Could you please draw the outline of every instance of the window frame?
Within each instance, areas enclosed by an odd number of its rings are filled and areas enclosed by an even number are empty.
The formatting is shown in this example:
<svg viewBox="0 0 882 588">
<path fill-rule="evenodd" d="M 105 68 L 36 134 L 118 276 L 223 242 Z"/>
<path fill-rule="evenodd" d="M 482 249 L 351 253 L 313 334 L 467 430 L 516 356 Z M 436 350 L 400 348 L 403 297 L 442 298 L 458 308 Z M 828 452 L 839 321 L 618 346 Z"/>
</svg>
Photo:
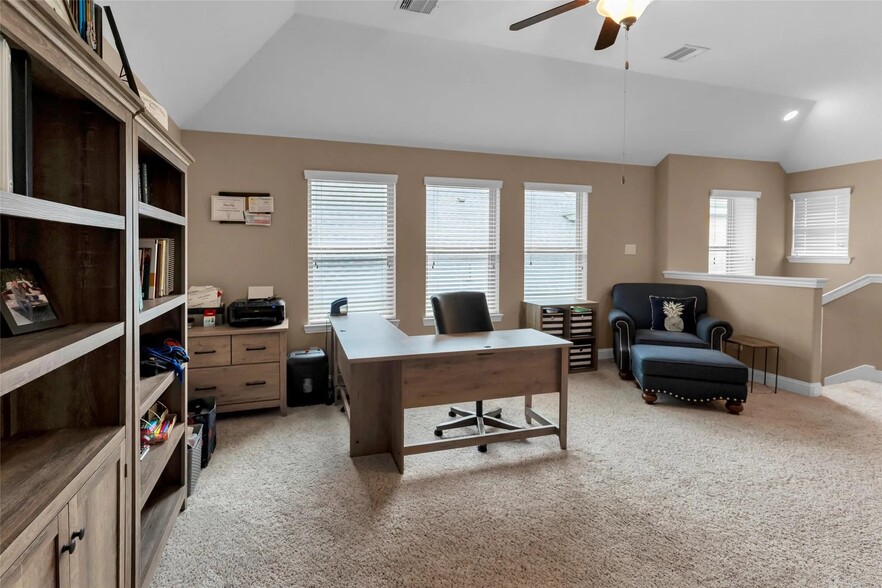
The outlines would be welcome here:
<svg viewBox="0 0 882 588">
<path fill-rule="evenodd" d="M 757 248 L 757 238 L 758 234 L 757 227 L 759 215 L 759 208 L 758 203 L 763 193 L 759 191 L 727 190 L 711 189 L 708 201 L 708 256 L 707 267 L 708 274 L 715 275 L 738 276 L 756 276 Z M 712 227 L 711 208 L 714 199 L 720 199 L 733 200 L 737 199 L 754 200 L 754 219 L 752 253 L 753 267 L 751 273 L 738 273 L 726 271 L 722 272 L 711 272 L 711 251 L 718 250 L 732 251 L 735 245 L 729 242 L 723 247 L 711 245 L 711 233 Z M 732 231 L 729 230 L 730 224 L 735 222 L 735 217 L 730 218 L 728 204 L 727 205 L 727 235 L 734 233 L 734 226 Z"/>
<path fill-rule="evenodd" d="M 500 279 L 499 265 L 501 256 L 500 237 L 501 194 L 503 182 L 499 180 L 435 177 L 426 176 L 424 180 L 424 195 L 426 206 L 425 220 L 426 224 L 425 247 L 425 262 L 426 272 L 424 282 L 425 313 L 423 320 L 423 326 L 434 326 L 435 322 L 430 310 L 430 294 L 428 290 L 429 277 L 428 268 L 428 260 L 430 255 L 428 226 L 429 220 L 428 196 L 430 187 L 453 188 L 488 189 L 490 202 L 495 204 L 493 212 L 494 217 L 493 228 L 495 229 L 494 242 L 495 253 L 489 255 L 495 255 L 495 276 L 494 280 L 496 309 L 490 308 L 491 321 L 496 322 L 501 321 L 504 315 L 499 311 Z"/>
<path fill-rule="evenodd" d="M 561 295 L 560 299 L 573 296 L 574 299 L 587 300 L 588 296 L 588 271 L 589 215 L 590 195 L 592 191 L 592 186 L 588 185 L 562 184 L 552 183 L 524 182 L 524 240 L 523 244 L 524 258 L 524 265 L 522 269 L 524 282 L 524 300 L 531 299 L 526 292 L 526 258 L 531 253 L 537 253 L 541 251 L 527 251 L 527 233 L 529 220 L 527 216 L 527 192 L 553 192 L 568 193 L 573 192 L 577 194 L 577 213 L 579 217 L 578 222 L 584 224 L 580 233 L 583 241 L 579 246 L 581 250 L 563 251 L 563 253 L 576 253 L 584 256 L 583 270 L 581 280 L 582 294 L 576 293 L 572 295 Z M 541 298 L 533 297 L 533 299 L 539 300 Z"/>
<path fill-rule="evenodd" d="M 854 258 L 850 256 L 851 221 L 850 206 L 852 187 L 841 188 L 794 193 L 790 194 L 791 202 L 791 243 L 790 254 L 787 258 L 788 263 L 835 264 L 850 264 Z M 846 252 L 845 256 L 795 254 L 794 249 L 797 236 L 797 206 L 799 201 L 807 201 L 814 198 L 818 199 L 825 198 L 837 198 L 846 197 L 847 216 L 848 221 L 845 227 L 846 243 Z M 826 228 L 836 230 L 836 226 Z"/>
<path fill-rule="evenodd" d="M 311 241 L 313 232 L 312 204 L 313 198 L 313 181 L 347 183 L 386 184 L 389 198 L 386 221 L 387 227 L 391 227 L 391 253 L 387 253 L 384 247 L 383 253 L 391 260 L 392 267 L 391 294 L 391 303 L 392 315 L 383 317 L 394 324 L 398 325 L 397 312 L 397 210 L 396 203 L 398 174 L 390 174 L 306 170 L 303 175 L 307 181 L 307 315 L 307 321 L 303 328 L 306 333 L 320 333 L 329 331 L 329 323 L 326 318 L 321 322 L 310 320 L 310 316 L 313 282 L 310 266 L 313 255 L 313 245 Z"/>
</svg>

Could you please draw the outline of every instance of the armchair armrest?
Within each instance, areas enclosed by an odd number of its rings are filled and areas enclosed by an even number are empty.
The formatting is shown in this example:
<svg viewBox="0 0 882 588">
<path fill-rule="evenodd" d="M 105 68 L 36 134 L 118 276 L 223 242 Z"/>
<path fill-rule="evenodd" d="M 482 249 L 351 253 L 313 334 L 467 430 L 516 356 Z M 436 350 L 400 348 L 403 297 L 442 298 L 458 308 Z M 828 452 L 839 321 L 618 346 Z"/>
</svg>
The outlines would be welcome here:
<svg viewBox="0 0 882 588">
<path fill-rule="evenodd" d="M 609 314 L 609 323 L 611 328 L 614 332 L 627 337 L 627 342 L 633 345 L 635 338 L 635 327 L 633 319 L 623 310 L 614 307 Z"/>
<path fill-rule="evenodd" d="M 710 344 L 711 349 L 722 350 L 723 342 L 731 337 L 733 333 L 732 325 L 728 322 L 705 314 L 698 317 L 696 328 L 696 334 L 703 340 Z"/>
</svg>

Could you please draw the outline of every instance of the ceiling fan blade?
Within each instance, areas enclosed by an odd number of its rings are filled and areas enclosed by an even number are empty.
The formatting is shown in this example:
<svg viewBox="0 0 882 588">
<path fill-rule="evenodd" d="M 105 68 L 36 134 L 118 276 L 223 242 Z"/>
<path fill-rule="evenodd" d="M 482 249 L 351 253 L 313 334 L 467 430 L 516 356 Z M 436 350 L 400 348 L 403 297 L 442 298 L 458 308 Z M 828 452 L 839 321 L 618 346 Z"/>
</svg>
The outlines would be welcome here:
<svg viewBox="0 0 882 588">
<path fill-rule="evenodd" d="M 591 0 L 575 0 L 528 18 L 513 24 L 508 28 L 512 31 L 517 31 L 571 10 L 582 6 L 588 4 Z"/>
<path fill-rule="evenodd" d="M 621 26 L 612 19 L 607 16 L 604 21 L 594 50 L 602 50 L 612 46 L 615 42 Z"/>
</svg>

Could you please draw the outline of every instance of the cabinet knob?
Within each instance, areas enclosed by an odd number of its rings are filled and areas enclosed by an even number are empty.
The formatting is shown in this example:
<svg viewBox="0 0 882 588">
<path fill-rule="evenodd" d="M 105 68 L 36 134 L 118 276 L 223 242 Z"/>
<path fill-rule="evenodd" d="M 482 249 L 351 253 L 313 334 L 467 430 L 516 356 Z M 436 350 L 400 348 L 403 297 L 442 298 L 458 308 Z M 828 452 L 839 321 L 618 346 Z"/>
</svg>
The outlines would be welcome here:
<svg viewBox="0 0 882 588">
<path fill-rule="evenodd" d="M 85 528 L 83 527 L 78 531 L 73 533 L 72 536 L 72 540 L 79 539 L 79 540 L 83 540 L 85 535 Z"/>
<path fill-rule="evenodd" d="M 77 539 L 73 538 L 70 544 L 64 545 L 61 549 L 61 553 L 69 552 L 71 554 L 75 553 L 77 543 Z"/>
</svg>

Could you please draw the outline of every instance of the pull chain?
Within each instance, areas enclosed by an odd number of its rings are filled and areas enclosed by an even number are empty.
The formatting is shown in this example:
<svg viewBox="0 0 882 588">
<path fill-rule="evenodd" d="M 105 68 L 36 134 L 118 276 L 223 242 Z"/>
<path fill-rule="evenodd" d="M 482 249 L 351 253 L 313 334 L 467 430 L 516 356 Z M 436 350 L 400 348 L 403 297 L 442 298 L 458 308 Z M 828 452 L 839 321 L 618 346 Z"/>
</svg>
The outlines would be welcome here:
<svg viewBox="0 0 882 588">
<path fill-rule="evenodd" d="M 622 131 L 622 185 L 626 183 L 625 171 L 626 157 L 626 132 L 627 110 L 627 90 L 628 72 L 630 68 L 629 59 L 629 28 L 626 28 L 625 37 L 626 54 L 623 90 L 623 108 Z"/>
</svg>

